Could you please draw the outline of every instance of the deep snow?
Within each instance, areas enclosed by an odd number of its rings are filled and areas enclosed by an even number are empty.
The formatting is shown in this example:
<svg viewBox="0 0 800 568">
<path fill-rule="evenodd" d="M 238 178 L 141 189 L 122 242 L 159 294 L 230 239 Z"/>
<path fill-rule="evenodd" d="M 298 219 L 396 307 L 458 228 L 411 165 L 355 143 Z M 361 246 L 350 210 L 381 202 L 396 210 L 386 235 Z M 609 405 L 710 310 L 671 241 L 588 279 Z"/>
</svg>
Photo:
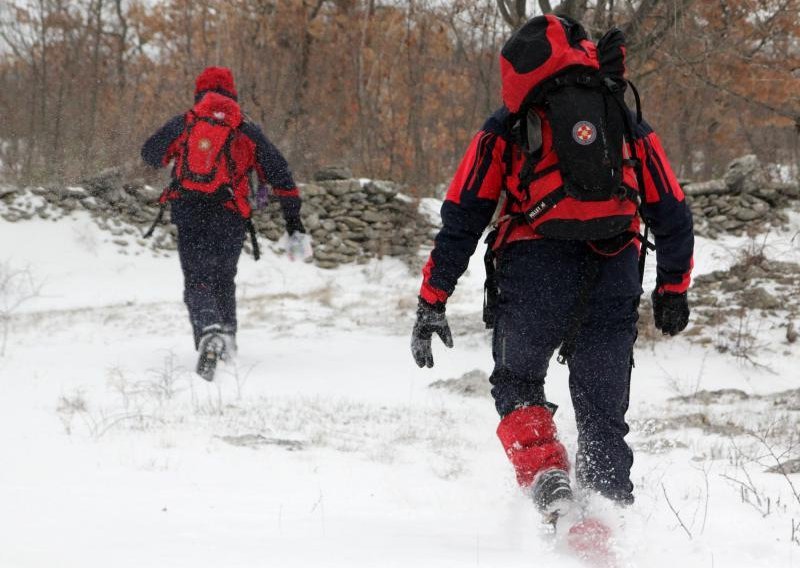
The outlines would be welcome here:
<svg viewBox="0 0 800 568">
<path fill-rule="evenodd" d="M 475 369 L 491 372 L 490 336 L 480 328 L 481 266 L 478 254 L 448 307 L 456 349 L 435 345 L 436 368 L 422 371 L 413 364 L 408 345 L 419 279 L 398 261 L 386 260 L 328 271 L 290 261 L 268 250 L 259 263 L 243 255 L 238 280 L 241 328 L 238 364 L 222 369 L 217 382 L 209 386 L 191 373 L 194 355 L 181 294 L 180 270 L 175 256 L 157 258 L 134 242 L 122 251 L 82 213 L 57 221 L 0 222 L 0 261 L 31 269 L 43 292 L 14 316 L 6 357 L 0 357 L 0 567 L 68 567 L 475 566 L 582 567 L 542 525 L 529 502 L 516 490 L 512 472 L 494 435 L 497 419 L 490 398 L 463 396 L 427 386 Z M 800 506 L 786 480 L 749 459 L 770 465 L 762 444 L 740 431 L 710 433 L 680 418 L 694 413 L 765 432 L 765 423 L 796 431 L 798 414 L 761 399 L 718 400 L 709 406 L 670 398 L 729 387 L 757 396 L 797 388 L 798 351 L 768 330 L 771 348 L 760 356 L 767 368 L 755 367 L 679 338 L 639 344 L 630 411 L 637 503 L 624 513 L 596 502 L 593 510 L 615 525 L 624 567 L 713 566 L 717 567 L 800 566 L 800 543 L 791 543 L 792 520 L 800 524 Z M 574 452 L 575 432 L 563 368 L 552 362 L 547 395 L 561 406 L 555 418 L 567 447 Z M 721 242 L 699 241 L 695 260 L 698 274 L 729 266 L 742 240 L 730 239 Z M 800 252 L 789 231 L 770 236 L 770 251 L 796 261 Z"/>
</svg>

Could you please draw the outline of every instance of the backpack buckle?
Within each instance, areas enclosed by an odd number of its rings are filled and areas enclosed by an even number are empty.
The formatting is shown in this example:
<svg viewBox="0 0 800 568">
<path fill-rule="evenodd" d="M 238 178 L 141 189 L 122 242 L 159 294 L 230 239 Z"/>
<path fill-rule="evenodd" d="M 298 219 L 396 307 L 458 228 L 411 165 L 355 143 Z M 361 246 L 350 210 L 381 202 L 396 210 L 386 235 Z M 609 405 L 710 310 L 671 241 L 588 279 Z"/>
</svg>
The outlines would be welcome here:
<svg viewBox="0 0 800 568">
<path fill-rule="evenodd" d="M 621 184 L 613 196 L 620 201 L 630 200 L 638 207 L 641 203 L 640 197 L 638 192 L 627 186 L 623 184 Z"/>
<path fill-rule="evenodd" d="M 582 74 L 577 77 L 576 82 L 577 84 L 582 85 L 587 85 L 591 84 L 592 77 L 586 74 Z"/>
</svg>

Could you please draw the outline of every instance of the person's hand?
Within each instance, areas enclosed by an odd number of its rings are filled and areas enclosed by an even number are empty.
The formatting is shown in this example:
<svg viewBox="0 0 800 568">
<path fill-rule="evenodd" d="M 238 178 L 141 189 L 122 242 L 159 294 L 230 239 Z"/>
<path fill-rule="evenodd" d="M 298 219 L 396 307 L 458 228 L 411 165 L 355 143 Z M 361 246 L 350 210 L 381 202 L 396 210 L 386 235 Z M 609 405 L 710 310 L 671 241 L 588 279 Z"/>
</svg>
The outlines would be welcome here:
<svg viewBox="0 0 800 568">
<path fill-rule="evenodd" d="M 688 324 L 690 312 L 686 293 L 659 292 L 657 287 L 651 295 L 655 327 L 663 332 L 663 334 L 673 336 L 684 330 Z"/>
<path fill-rule="evenodd" d="M 433 359 L 431 342 L 433 333 L 438 334 L 444 344 L 449 348 L 453 347 L 452 334 L 445 315 L 445 305 L 441 303 L 431 304 L 420 298 L 417 310 L 417 318 L 411 335 L 411 351 L 417 365 L 421 368 L 425 367 L 432 368 L 434 364 Z"/>
<path fill-rule="evenodd" d="M 304 226 L 301 219 L 298 215 L 286 219 L 286 232 L 289 236 L 293 236 L 296 233 L 306 233 Z"/>
</svg>

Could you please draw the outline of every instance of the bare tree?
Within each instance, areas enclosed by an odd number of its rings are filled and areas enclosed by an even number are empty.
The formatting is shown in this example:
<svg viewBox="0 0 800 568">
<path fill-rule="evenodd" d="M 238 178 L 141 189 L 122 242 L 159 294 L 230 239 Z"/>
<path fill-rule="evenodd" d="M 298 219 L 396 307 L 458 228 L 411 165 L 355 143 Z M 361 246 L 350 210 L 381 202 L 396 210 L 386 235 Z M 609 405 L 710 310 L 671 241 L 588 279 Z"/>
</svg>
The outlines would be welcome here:
<svg viewBox="0 0 800 568">
<path fill-rule="evenodd" d="M 498 6 L 503 18 L 514 31 L 523 25 L 527 19 L 527 0 L 497 0 Z M 543 12 L 547 13 L 552 11 L 547 0 L 541 0 L 540 3 L 547 5 L 548 10 L 543 8 Z"/>
<path fill-rule="evenodd" d="M 672 30 L 694 0 L 640 0 L 636 2 L 628 0 L 622 5 L 616 4 L 614 0 L 596 0 L 590 4 L 589 0 L 563 0 L 554 6 L 550 0 L 538 0 L 537 7 L 541 14 L 556 13 L 583 22 L 588 29 L 598 35 L 617 24 L 626 34 L 630 51 L 645 58 L 658 46 L 668 32 Z M 530 15 L 527 10 L 527 0 L 496 0 L 499 10 L 507 24 L 515 30 L 525 23 Z"/>
<path fill-rule="evenodd" d="M 476 128 L 501 103 L 497 54 L 510 29 L 517 29 L 531 15 L 554 12 L 579 19 L 594 38 L 615 25 L 627 32 L 630 76 L 642 90 L 648 121 L 657 128 L 677 168 L 689 177 L 719 173 L 731 158 L 753 146 L 763 159 L 789 165 L 799 160 L 797 83 L 800 0 L 513 0 L 400 0 L 249 0 L 241 3 L 222 0 L 3 0 L 0 4 L 0 158 L 2 173 L 25 183 L 79 180 L 84 173 L 137 162 L 140 144 L 156 127 L 191 104 L 194 75 L 205 65 L 223 65 L 234 69 L 243 109 L 287 156 L 299 179 L 307 178 L 319 165 L 335 162 L 350 165 L 361 175 L 411 182 L 424 192 L 447 179 Z"/>
<path fill-rule="evenodd" d="M 538 11 L 543 14 L 552 13 L 554 12 L 578 20 L 583 20 L 589 8 L 589 4 L 588 0 L 564 0 L 555 6 L 548 0 L 537 0 Z M 517 29 L 528 20 L 527 0 L 497 0 L 498 7 L 504 19 L 512 29 Z M 606 0 L 598 0 L 596 9 L 597 11 L 604 10 Z M 613 12 L 613 0 L 609 0 L 610 6 Z"/>
</svg>

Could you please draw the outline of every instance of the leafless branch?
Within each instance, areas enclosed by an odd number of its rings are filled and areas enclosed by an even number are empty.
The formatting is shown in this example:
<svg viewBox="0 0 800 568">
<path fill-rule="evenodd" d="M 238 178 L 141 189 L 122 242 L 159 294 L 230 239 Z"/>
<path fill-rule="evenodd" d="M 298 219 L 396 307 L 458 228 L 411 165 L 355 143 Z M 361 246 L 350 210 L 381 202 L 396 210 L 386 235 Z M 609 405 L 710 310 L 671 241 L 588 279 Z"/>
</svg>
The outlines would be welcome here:
<svg viewBox="0 0 800 568">
<path fill-rule="evenodd" d="M 741 93 L 725 85 L 720 84 L 712 80 L 704 73 L 697 72 L 691 64 L 682 58 L 678 53 L 673 56 L 679 61 L 682 69 L 691 74 L 693 78 L 698 80 L 707 86 L 721 91 L 730 96 L 743 101 L 751 105 L 761 108 L 779 116 L 793 120 L 800 129 L 800 109 L 782 109 Z"/>
<path fill-rule="evenodd" d="M 521 26 L 526 20 L 526 0 L 496 0 L 500 11 L 503 18 L 510 27 L 515 30 Z M 547 0 L 539 0 L 542 1 L 547 2 Z"/>
<path fill-rule="evenodd" d="M 776 465 L 775 469 L 787 482 L 796 501 L 800 506 L 800 494 L 794 484 L 784 466 L 784 464 L 780 456 L 776 453 L 772 444 L 767 440 L 766 436 L 756 432 L 750 432 L 750 435 L 758 441 L 767 451 L 771 459 L 775 461 Z"/>
<path fill-rule="evenodd" d="M 41 295 L 42 284 L 36 282 L 30 269 L 14 269 L 9 262 L 0 263 L 0 333 L 2 337 L 0 341 L 0 356 L 4 356 L 11 327 L 11 316 L 25 304 Z"/>
<path fill-rule="evenodd" d="M 678 512 L 673 505 L 670 500 L 666 489 L 664 484 L 662 482 L 661 486 L 664 496 L 669 507 L 672 512 L 678 521 L 680 525 L 690 540 L 694 540 L 692 534 L 683 521 L 680 516 Z"/>
<path fill-rule="evenodd" d="M 650 14 L 659 3 L 659 0 L 642 0 L 642 1 L 633 13 L 633 15 L 627 23 L 621 27 L 622 30 L 630 41 L 634 41 L 639 35 L 642 25 Z M 632 2 L 627 2 L 629 8 L 632 8 Z"/>
</svg>

